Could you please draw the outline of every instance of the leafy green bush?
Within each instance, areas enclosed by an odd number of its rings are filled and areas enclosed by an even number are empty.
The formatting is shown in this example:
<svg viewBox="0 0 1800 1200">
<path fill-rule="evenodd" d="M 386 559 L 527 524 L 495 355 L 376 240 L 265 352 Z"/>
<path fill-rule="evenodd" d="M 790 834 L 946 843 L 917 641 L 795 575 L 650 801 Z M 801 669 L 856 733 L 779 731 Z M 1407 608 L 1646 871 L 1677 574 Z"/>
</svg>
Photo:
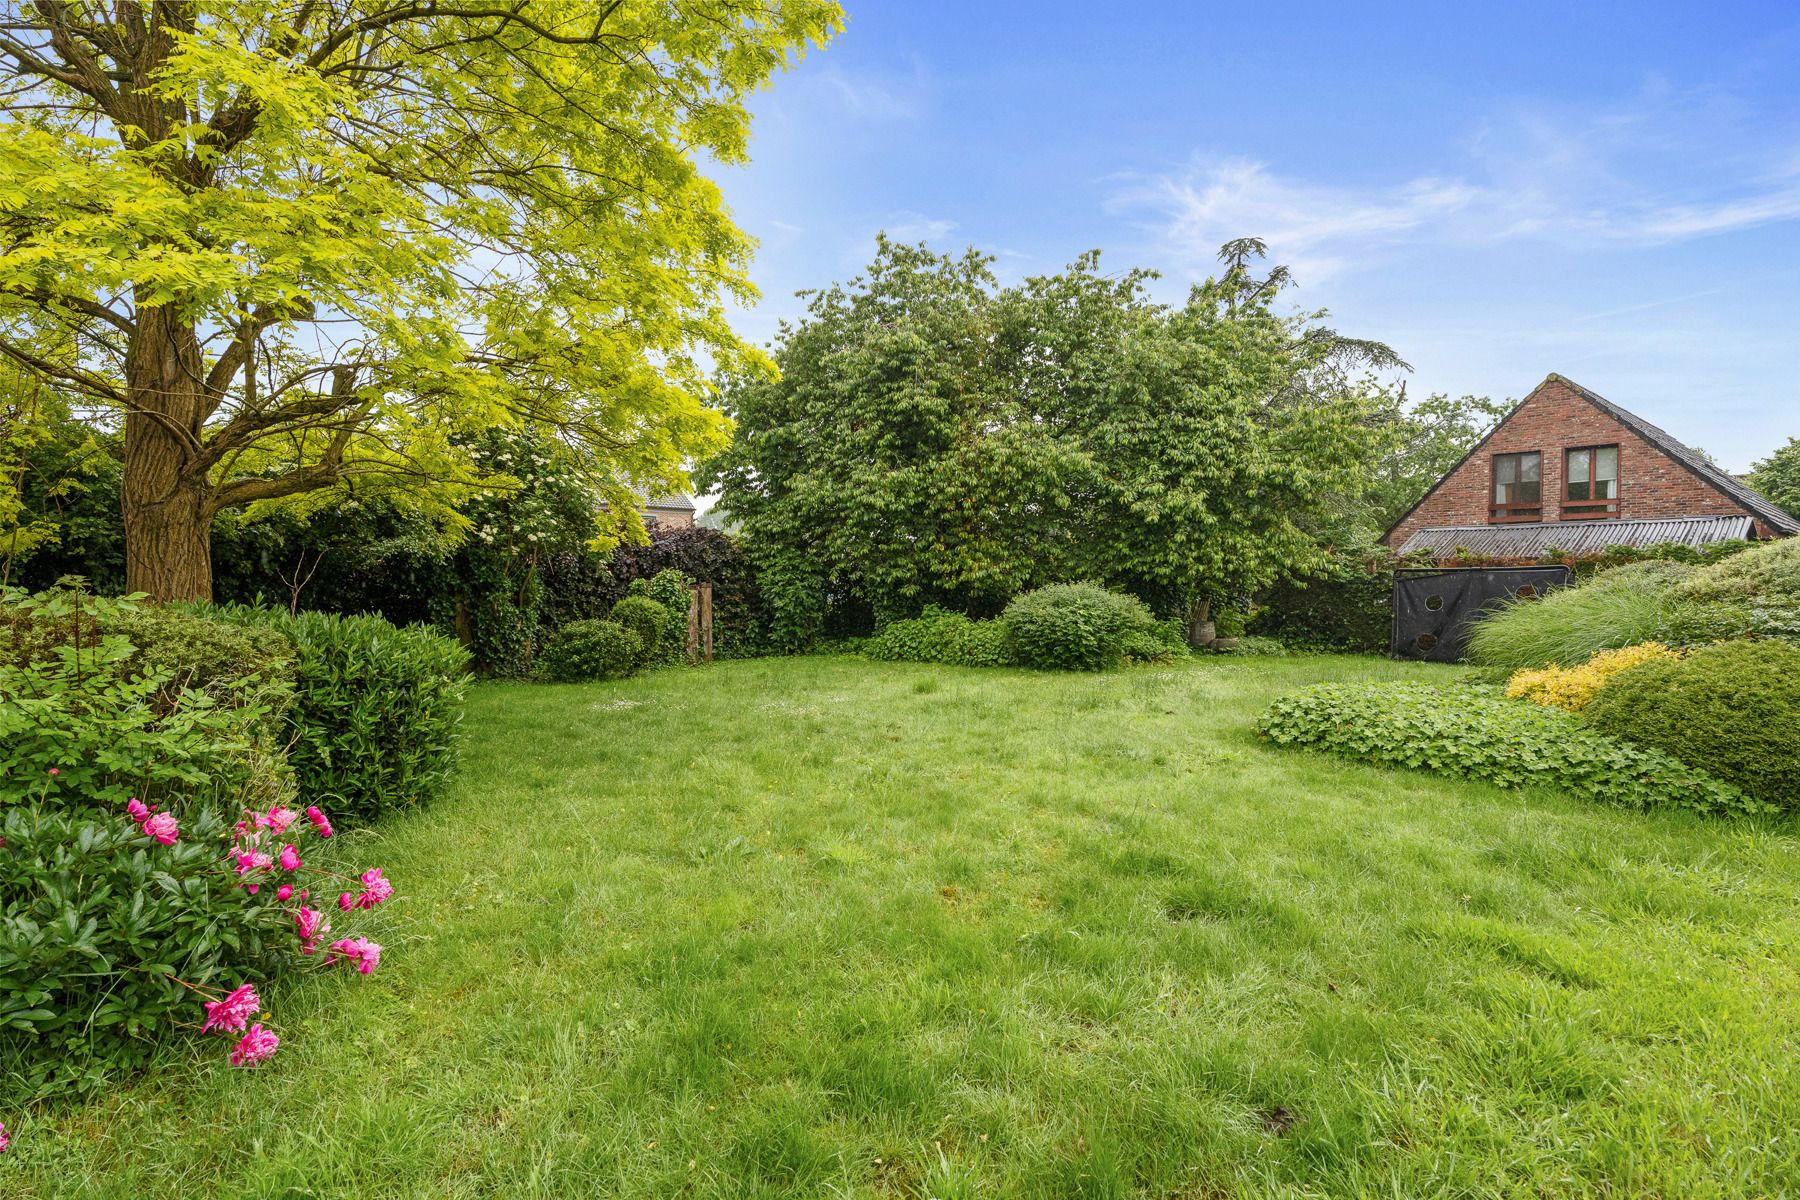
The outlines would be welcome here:
<svg viewBox="0 0 1800 1200">
<path fill-rule="evenodd" d="M 655 601 L 671 615 L 655 646 L 651 660 L 666 664 L 676 664 L 686 661 L 686 642 L 688 630 L 688 616 L 692 599 L 691 582 L 685 574 L 673 568 L 663 568 L 647 579 L 634 579 L 628 586 L 628 595 L 640 595 Z M 715 594 L 715 610 L 719 598 Z"/>
<path fill-rule="evenodd" d="M 374 616 L 343 617 L 306 611 L 296 615 L 245 606 L 224 606 L 209 610 L 225 620 L 271 628 L 285 635 L 296 647 L 295 698 L 284 714 L 289 762 L 295 771 L 301 802 L 329 808 L 348 823 L 366 822 L 386 812 L 424 804 L 440 793 L 456 763 L 469 654 L 461 645 L 423 625 L 400 627 Z"/>
<path fill-rule="evenodd" d="M 1123 658 L 1127 633 L 1152 631 L 1156 623 L 1148 609 L 1137 599 L 1088 583 L 1052 585 L 1019 595 L 1007 607 L 1002 618 L 1006 626 L 1009 657 L 1018 664 L 1042 669 L 1097 670 L 1118 665 Z"/>
<path fill-rule="evenodd" d="M 1006 630 L 999 621 L 975 621 L 962 614 L 929 606 L 919 618 L 891 622 L 862 643 L 861 651 L 865 656 L 884 661 L 907 661 L 969 666 L 998 666 L 1007 664 Z"/>
<path fill-rule="evenodd" d="M 1641 663 L 1608 679 L 1583 713 L 1588 723 L 1601 732 L 1661 751 L 1736 785 L 1746 793 L 1776 806 L 1800 807 L 1800 648 L 1776 641 L 1735 641 L 1698 648 L 1679 659 L 1657 659 Z"/>
<path fill-rule="evenodd" d="M 221 807 L 185 802 L 174 807 L 181 833 L 174 845 L 159 846 L 119 808 L 108 815 L 55 812 L 31 804 L 9 808 L 0 823 L 7 850 L 0 858 L 0 1011 L 0 1075 L 10 1096 L 93 1090 L 114 1073 L 140 1064 L 183 1026 L 195 1024 L 200 1004 L 183 984 L 232 986 L 246 978 L 271 979 L 292 960 L 294 923 L 269 887 L 252 896 L 223 865 L 232 833 Z"/>
<path fill-rule="evenodd" d="M 1185 620 L 1174 619 L 1157 622 L 1147 630 L 1134 629 L 1127 632 L 1121 644 L 1122 654 L 1127 661 L 1147 663 L 1164 663 L 1190 656 L 1191 651 L 1187 643 L 1187 628 Z"/>
<path fill-rule="evenodd" d="M 603 620 L 579 620 L 564 625 L 546 650 L 544 661 L 549 678 L 559 682 L 581 682 L 629 675 L 642 661 L 643 644 L 637 634 L 616 622 Z"/>
<path fill-rule="evenodd" d="M 636 665 L 640 667 L 661 661 L 659 655 L 664 649 L 664 637 L 674 621 L 673 614 L 663 605 L 645 595 L 628 595 L 613 606 L 610 620 L 635 634 L 639 644 L 639 657 Z"/>
<path fill-rule="evenodd" d="M 1259 719 L 1258 730 L 1277 743 L 1321 748 L 1353 758 L 1486 781 L 1505 788 L 1538 784 L 1640 809 L 1684 808 L 1704 813 L 1766 812 L 1768 806 L 1726 782 L 1656 750 L 1618 741 L 1585 726 L 1574 714 L 1465 687 L 1449 691 L 1419 684 L 1320 684 L 1276 701 Z"/>
<path fill-rule="evenodd" d="M 100 598 L 67 588 L 28 596 L 13 592 L 0 601 L 5 653 L 0 653 L 0 805 L 39 800 L 56 809 L 116 810 L 132 795 L 152 804 L 178 797 L 201 801 L 237 794 L 254 780 L 264 787 L 279 787 L 285 774 L 276 719 L 290 698 L 291 643 L 274 635 L 248 636 L 229 626 L 170 610 L 142 610 L 132 601 Z M 194 663 L 177 673 L 182 645 L 193 646 Z M 114 629 L 129 628 L 140 644 Z"/>
<path fill-rule="evenodd" d="M 1620 648 L 1645 642 L 1671 640 L 1672 587 L 1693 573 L 1693 566 L 1670 561 L 1643 561 L 1601 572 L 1585 583 L 1556 590 L 1541 599 L 1510 601 L 1473 625 L 1468 644 L 1468 658 L 1476 664 L 1513 669 L 1585 662 L 1600 650 Z"/>
<path fill-rule="evenodd" d="M 1671 616 L 1671 634 L 1678 640 L 1690 644 L 1749 635 L 1778 638 L 1800 643 L 1800 538 L 1764 543 L 1698 570 L 1673 586 L 1674 610 Z"/>
</svg>

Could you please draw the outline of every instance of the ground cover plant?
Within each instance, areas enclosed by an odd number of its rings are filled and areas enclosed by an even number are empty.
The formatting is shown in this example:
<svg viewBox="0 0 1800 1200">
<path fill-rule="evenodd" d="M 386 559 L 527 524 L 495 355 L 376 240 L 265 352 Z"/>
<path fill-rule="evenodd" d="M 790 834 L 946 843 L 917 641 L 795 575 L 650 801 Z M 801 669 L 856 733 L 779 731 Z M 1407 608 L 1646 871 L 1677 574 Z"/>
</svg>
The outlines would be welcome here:
<svg viewBox="0 0 1800 1200">
<path fill-rule="evenodd" d="M 469 755 L 444 804 L 349 835 L 405 885 L 403 951 L 353 988 L 342 971 L 298 979 L 281 1005 L 297 1036 L 261 1071 L 235 1072 L 209 1054 L 81 1105 L 0 1110 L 11 1143 L 0 1184 L 7 1196 L 624 1197 L 1777 1196 L 1800 1175 L 1800 1063 L 1787 1034 L 1800 1019 L 1800 982 L 1782 948 L 1800 938 L 1800 842 L 1789 820 L 1722 821 L 1601 805 L 1549 786 L 1509 789 L 1273 747 L 1252 731 L 1275 698 L 1314 682 L 1451 682 L 1457 669 L 1336 657 L 1219 658 L 1095 675 L 883 664 L 853 657 L 746 661 L 568 688 L 484 683 L 471 694 Z"/>
<path fill-rule="evenodd" d="M 1321 684 L 1280 699 L 1259 719 L 1259 729 L 1277 744 L 1315 748 L 1365 760 L 1488 782 L 1503 788 L 1539 783 L 1599 801 L 1641 808 L 1684 808 L 1703 813 L 1755 813 L 1771 807 L 1693 765 L 1658 751 L 1615 740 L 1587 728 L 1577 716 L 1561 708 L 1510 699 L 1486 689 L 1459 687 Z"/>
</svg>

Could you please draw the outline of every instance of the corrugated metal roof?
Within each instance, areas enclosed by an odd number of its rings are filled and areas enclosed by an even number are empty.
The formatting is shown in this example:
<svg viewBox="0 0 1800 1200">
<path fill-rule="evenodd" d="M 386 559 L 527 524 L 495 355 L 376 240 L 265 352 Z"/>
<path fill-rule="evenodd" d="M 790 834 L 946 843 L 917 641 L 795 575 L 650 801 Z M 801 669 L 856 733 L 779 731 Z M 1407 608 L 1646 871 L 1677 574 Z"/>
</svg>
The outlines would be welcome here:
<svg viewBox="0 0 1800 1200">
<path fill-rule="evenodd" d="M 1633 520 L 1592 519 L 1543 523 L 1434 527 L 1417 530 L 1400 546 L 1399 553 L 1427 552 L 1445 556 L 1461 550 L 1476 555 L 1503 558 L 1540 558 L 1553 549 L 1577 555 L 1597 554 L 1614 545 L 1641 547 L 1672 543 L 1696 547 L 1728 539 L 1752 537 L 1753 518 L 1742 515 Z"/>
</svg>

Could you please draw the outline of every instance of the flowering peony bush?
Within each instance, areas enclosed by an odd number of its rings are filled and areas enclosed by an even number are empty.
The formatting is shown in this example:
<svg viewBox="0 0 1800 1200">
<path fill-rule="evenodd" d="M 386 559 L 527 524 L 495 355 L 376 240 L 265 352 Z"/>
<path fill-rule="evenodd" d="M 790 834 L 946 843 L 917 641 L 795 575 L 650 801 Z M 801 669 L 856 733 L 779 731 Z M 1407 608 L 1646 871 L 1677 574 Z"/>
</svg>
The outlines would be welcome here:
<svg viewBox="0 0 1800 1200">
<path fill-rule="evenodd" d="M 337 892 L 337 921 L 358 921 L 395 894 L 379 867 L 355 875 L 339 872 L 327 844 L 333 828 L 316 806 L 303 814 L 279 804 L 245 811 L 231 824 L 210 805 L 153 809 L 133 797 L 113 816 L 83 818 L 42 803 L 13 808 L 0 821 L 0 1025 L 10 1032 L 0 1053 L 0 1075 L 29 1095 L 94 1088 L 119 1069 L 138 1065 L 183 1030 L 235 1038 L 227 1060 L 236 1067 L 267 1062 L 281 1042 L 259 990 L 297 964 L 374 972 L 383 948 L 358 931 L 334 930 L 329 897 Z"/>
</svg>

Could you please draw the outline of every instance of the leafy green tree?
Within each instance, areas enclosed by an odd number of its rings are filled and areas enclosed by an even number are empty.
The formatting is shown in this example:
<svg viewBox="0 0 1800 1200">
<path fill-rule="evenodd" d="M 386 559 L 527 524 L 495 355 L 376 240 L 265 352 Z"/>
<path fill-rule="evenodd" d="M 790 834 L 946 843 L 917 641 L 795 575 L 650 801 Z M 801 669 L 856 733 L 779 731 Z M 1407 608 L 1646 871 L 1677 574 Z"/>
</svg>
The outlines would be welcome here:
<svg viewBox="0 0 1800 1200">
<path fill-rule="evenodd" d="M 1800 520 L 1800 438 L 1790 437 L 1785 445 L 1772 452 L 1768 457 L 1754 464 L 1750 480 L 1752 486 L 1791 515 Z"/>
<path fill-rule="evenodd" d="M 1187 614 L 1209 599 L 1251 591 L 1318 552 L 1305 523 L 1371 465 L 1377 447 L 1363 370 L 1399 364 L 1385 348 L 1333 334 L 1315 314 L 1281 315 L 1274 308 L 1286 274 L 1254 279 L 1246 268 L 1260 244 L 1233 244 L 1221 277 L 1197 288 L 1183 308 L 1159 305 L 1148 294 L 1149 273 L 1103 274 L 1093 253 L 1061 273 L 1002 289 L 981 256 L 942 257 L 883 239 L 866 276 L 812 295 L 806 318 L 783 330 L 776 349 L 780 378 L 734 376 L 724 389 L 738 438 L 708 469 L 755 556 L 779 645 L 796 646 L 818 634 L 830 612 L 865 609 L 879 621 L 908 615 L 931 603 L 991 614 L 1013 595 L 1041 584 L 1089 577 L 1127 586 L 1168 612 Z"/>
<path fill-rule="evenodd" d="M 457 501 L 507 479 L 483 475 L 465 451 L 470 433 L 499 425 L 551 431 L 567 459 L 608 502 L 620 532 L 640 532 L 632 488 L 679 489 L 685 463 L 724 444 L 726 421 L 708 405 L 707 361 L 750 376 L 767 364 L 729 330 L 724 307 L 753 293 L 744 271 L 751 246 L 696 163 L 746 158 L 749 94 L 842 21 L 829 0 L 470 0 L 452 5 L 411 0 L 0 0 L 0 355 L 120 420 L 127 587 L 170 599 L 211 593 L 207 530 L 222 511 L 389 492 L 455 526 Z"/>
<path fill-rule="evenodd" d="M 781 378 L 742 373 L 727 379 L 724 396 L 737 425 L 733 446 L 708 466 L 728 509 L 755 550 L 764 593 L 776 612 L 776 643 L 791 650 L 819 634 L 832 595 L 838 608 L 867 608 L 883 619 L 915 612 L 926 602 L 994 610 L 1040 575 L 1063 535 L 1059 515 L 1071 503 L 1064 482 L 1081 465 L 1052 429 L 1035 420 L 1033 382 L 1008 375 L 1023 354 L 986 259 L 972 252 L 952 258 L 883 239 L 866 276 L 811 294 L 806 318 L 782 331 L 776 356 Z"/>
</svg>

